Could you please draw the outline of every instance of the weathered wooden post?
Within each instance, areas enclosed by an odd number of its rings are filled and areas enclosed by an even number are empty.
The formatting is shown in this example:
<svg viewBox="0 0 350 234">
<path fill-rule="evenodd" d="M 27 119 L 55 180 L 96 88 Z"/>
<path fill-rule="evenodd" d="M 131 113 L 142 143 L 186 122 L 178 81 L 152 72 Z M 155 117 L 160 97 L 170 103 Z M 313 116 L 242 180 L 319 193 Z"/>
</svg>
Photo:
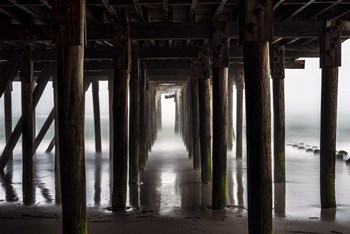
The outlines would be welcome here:
<svg viewBox="0 0 350 234">
<path fill-rule="evenodd" d="M 147 129 L 146 110 L 146 71 L 146 67 L 145 63 L 141 63 L 140 80 L 140 110 L 139 115 L 140 121 L 139 125 L 140 133 L 139 131 L 140 137 L 139 135 L 140 140 L 139 147 L 139 163 L 140 169 L 144 169 L 146 162 L 148 152 L 147 145 L 147 132 L 146 127 Z"/>
<path fill-rule="evenodd" d="M 244 77 L 242 69 L 241 71 L 236 72 L 236 123 L 236 158 L 242 158 L 243 152 L 243 101 L 244 81 Z"/>
<path fill-rule="evenodd" d="M 86 206 L 85 171 L 84 144 L 84 102 L 83 67 L 84 57 L 86 8 L 85 0 L 54 0 L 52 3 L 52 13 L 54 41 L 57 45 L 57 74 L 58 108 L 59 138 L 60 171 L 61 181 L 62 207 L 62 217 L 63 233 L 78 234 L 87 233 Z"/>
<path fill-rule="evenodd" d="M 113 102 L 112 106 L 113 112 L 113 166 L 112 207 L 112 211 L 117 211 L 124 210 L 126 205 L 127 185 L 127 180 L 128 136 L 128 96 L 130 56 L 130 48 L 129 25 L 126 19 L 126 12 L 123 12 L 121 22 L 116 23 L 114 29 L 114 42 L 115 54 L 114 63 L 115 69 L 114 73 L 113 96 Z"/>
<path fill-rule="evenodd" d="M 194 149 L 193 144 L 193 140 L 192 121 L 192 117 L 193 115 L 191 109 L 192 111 L 192 103 L 191 98 L 192 100 L 191 91 L 191 74 L 188 78 L 187 85 L 186 93 L 187 101 L 186 105 L 187 107 L 186 114 L 187 112 L 187 124 L 188 122 L 187 129 L 188 147 L 188 155 L 190 160 L 194 159 L 193 158 L 193 153 Z"/>
<path fill-rule="evenodd" d="M 228 115 L 228 76 L 229 56 L 228 52 L 229 46 L 229 42 L 227 34 L 227 25 L 214 22 L 213 29 L 213 68 L 212 75 L 213 115 L 213 139 L 212 143 L 213 157 L 212 207 L 215 209 L 221 209 L 226 206 L 227 176 L 226 174 L 227 170 L 227 137 Z"/>
<path fill-rule="evenodd" d="M 113 108 L 112 110 L 113 104 L 113 92 L 114 80 L 114 76 L 112 76 L 108 78 L 108 87 L 109 109 L 109 152 L 110 160 L 112 160 L 113 152 Z"/>
<path fill-rule="evenodd" d="M 152 83 L 150 89 L 150 123 L 151 137 L 151 141 L 150 150 L 152 150 L 152 148 L 156 139 L 157 135 L 156 116 L 156 88 L 154 83 Z"/>
<path fill-rule="evenodd" d="M 139 68 L 139 63 L 138 48 L 133 48 L 132 53 L 132 61 L 130 81 L 130 111 L 129 122 L 130 126 L 129 133 L 129 184 L 137 184 L 139 181 L 139 157 L 140 139 L 139 135 L 140 129 L 140 91 Z"/>
<path fill-rule="evenodd" d="M 200 128 L 199 126 L 200 134 L 200 144 L 201 166 L 201 180 L 203 184 L 208 184 L 211 180 L 212 163 L 211 156 L 211 123 L 210 115 L 211 117 L 210 92 L 209 65 L 209 59 L 208 52 L 206 51 L 200 54 L 200 72 L 198 81 L 199 97 L 199 118 Z"/>
<path fill-rule="evenodd" d="M 23 65 L 20 70 L 21 81 L 22 103 L 22 117 L 23 115 L 22 124 L 22 161 L 23 165 L 22 175 L 23 197 L 23 203 L 27 205 L 34 203 L 35 198 L 34 187 L 34 169 L 33 160 L 34 138 L 34 117 L 33 94 L 33 61 L 31 61 L 31 53 L 28 48 L 26 58 Z"/>
<path fill-rule="evenodd" d="M 193 153 L 193 168 L 195 169 L 199 169 L 201 165 L 200 158 L 200 151 L 199 130 L 199 96 L 198 92 L 199 62 L 198 60 L 193 60 L 192 62 L 192 66 L 191 87 L 191 117 L 192 115 L 191 122 L 192 131 Z"/>
<path fill-rule="evenodd" d="M 5 137 L 6 143 L 8 143 L 12 132 L 12 98 L 11 94 L 12 88 L 12 83 L 11 81 L 8 85 L 8 86 L 4 93 L 4 112 L 5 130 Z M 11 151 L 10 155 L 10 159 L 12 159 L 13 155 Z"/>
<path fill-rule="evenodd" d="M 322 70 L 322 83 L 321 106 L 321 128 L 320 151 L 320 182 L 321 208 L 331 208 L 336 207 L 335 178 L 335 161 L 336 143 L 337 109 L 338 79 L 338 67 L 341 66 L 341 40 L 342 28 L 339 22 L 326 21 L 323 34 L 321 37 L 320 50 L 320 63 Z"/>
<path fill-rule="evenodd" d="M 160 130 L 162 129 L 162 102 L 161 93 L 157 93 L 157 129 Z"/>
<path fill-rule="evenodd" d="M 55 174 L 59 174 L 59 170 L 60 166 L 59 161 L 59 136 L 58 113 L 58 99 L 57 74 L 55 74 L 52 76 L 53 84 L 53 90 L 54 100 L 55 118 L 55 128 L 54 132 L 55 132 L 54 138 L 55 152 L 55 163 L 54 167 L 56 171 Z"/>
<path fill-rule="evenodd" d="M 97 153 L 101 153 L 102 148 L 101 145 L 101 129 L 100 112 L 99 93 L 99 81 L 97 80 L 93 81 L 92 82 L 92 88 L 93 104 L 94 120 L 95 140 L 95 150 Z"/>
<path fill-rule="evenodd" d="M 151 152 L 151 141 L 152 137 L 151 128 L 151 120 L 150 115 L 151 117 L 150 110 L 150 93 L 151 93 L 149 81 L 149 75 L 147 71 L 145 74 L 146 87 L 145 92 L 145 104 L 146 112 L 145 110 L 146 122 L 146 140 L 147 152 L 150 152 Z M 146 155 L 146 159 L 147 161 L 149 154 L 148 156 L 148 153 Z"/>
<path fill-rule="evenodd" d="M 180 120 L 180 100 L 179 91 L 175 91 L 175 95 L 174 99 L 175 105 L 175 132 L 177 135 L 180 131 L 180 122 L 179 124 Z"/>
<path fill-rule="evenodd" d="M 233 148 L 233 141 L 235 137 L 233 136 L 235 135 L 233 125 L 233 91 L 234 77 L 231 75 L 229 75 L 228 80 L 228 146 L 228 150 L 232 150 Z"/>
<path fill-rule="evenodd" d="M 285 51 L 284 47 L 278 46 L 273 46 L 271 55 L 271 76 L 273 83 L 273 98 L 274 128 L 274 183 L 285 183 L 285 113 L 284 90 L 285 66 Z"/>
<path fill-rule="evenodd" d="M 181 130 L 182 138 L 186 148 L 186 152 L 187 151 L 189 150 L 187 128 L 188 121 L 187 118 L 187 102 L 186 89 L 187 91 L 186 85 L 183 85 L 181 91 L 181 119 L 182 117 L 181 124 Z"/>
<path fill-rule="evenodd" d="M 240 21 L 241 32 L 240 38 L 243 45 L 244 57 L 244 66 L 246 105 L 247 139 L 247 156 L 248 194 L 248 221 L 249 233 L 273 233 L 272 212 L 272 189 L 271 166 L 271 119 L 270 94 L 269 51 L 269 42 L 273 36 L 273 1 L 250 0 L 240 1 L 241 14 Z"/>
</svg>

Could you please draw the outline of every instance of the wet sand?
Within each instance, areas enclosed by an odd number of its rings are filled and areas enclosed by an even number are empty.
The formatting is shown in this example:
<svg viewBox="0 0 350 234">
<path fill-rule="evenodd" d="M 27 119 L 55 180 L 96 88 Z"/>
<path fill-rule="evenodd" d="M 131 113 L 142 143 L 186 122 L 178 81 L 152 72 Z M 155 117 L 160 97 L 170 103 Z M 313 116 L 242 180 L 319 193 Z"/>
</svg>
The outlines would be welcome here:
<svg viewBox="0 0 350 234">
<path fill-rule="evenodd" d="M 192 169 L 192 163 L 188 159 L 187 154 L 179 136 L 173 135 L 173 130 L 162 130 L 149 156 L 149 160 L 145 169 L 140 174 L 140 186 L 129 186 L 128 199 L 129 209 L 125 212 L 114 214 L 108 211 L 109 203 L 109 157 L 107 153 L 99 155 L 88 152 L 86 156 L 87 180 L 87 195 L 89 227 L 89 233 L 233 233 L 247 233 L 246 165 L 245 160 L 236 160 L 233 156 L 235 152 L 229 152 L 229 159 L 227 205 L 226 209 L 220 210 L 209 210 L 211 199 L 211 185 L 201 185 L 200 180 L 200 172 Z M 275 184 L 274 223 L 276 233 L 350 233 L 350 166 L 342 162 L 337 161 L 337 198 L 338 208 L 321 211 L 319 203 L 319 160 L 319 156 L 286 146 L 287 162 L 287 185 Z M 23 196 L 21 180 L 21 164 L 20 155 L 16 155 L 13 163 L 0 178 L 0 233 L 61 233 L 59 188 L 53 168 L 54 163 L 53 154 L 38 154 L 35 158 L 35 203 L 29 206 L 23 205 Z"/>
</svg>

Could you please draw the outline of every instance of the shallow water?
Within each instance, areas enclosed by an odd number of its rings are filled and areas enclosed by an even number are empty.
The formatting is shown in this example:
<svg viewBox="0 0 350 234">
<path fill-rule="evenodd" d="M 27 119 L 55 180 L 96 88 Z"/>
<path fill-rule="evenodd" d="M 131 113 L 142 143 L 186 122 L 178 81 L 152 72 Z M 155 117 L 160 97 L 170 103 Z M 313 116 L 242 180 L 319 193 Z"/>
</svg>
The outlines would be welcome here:
<svg viewBox="0 0 350 234">
<path fill-rule="evenodd" d="M 140 186 L 129 186 L 127 205 L 134 209 L 139 209 L 146 214 L 150 212 L 160 216 L 176 217 L 189 216 L 206 216 L 212 212 L 208 207 L 211 201 L 211 185 L 201 185 L 200 180 L 200 171 L 192 169 L 192 163 L 188 158 L 187 153 L 180 137 L 173 134 L 173 128 L 168 128 L 158 132 L 158 138 L 150 154 L 145 170 L 140 172 Z M 286 145 L 287 181 L 285 188 L 279 184 L 275 185 L 274 215 L 279 218 L 303 220 L 313 219 L 345 221 L 350 221 L 350 167 L 341 160 L 337 160 L 336 166 L 337 208 L 321 212 L 319 193 L 319 156 Z M 91 150 L 87 150 L 86 157 L 86 181 L 87 205 L 103 212 L 110 206 L 110 194 L 109 157 L 108 153 L 96 154 L 92 152 L 93 146 Z M 55 206 L 60 204 L 58 179 L 55 175 L 54 166 L 54 154 L 37 153 L 35 157 L 35 206 Z M 246 159 L 234 159 L 234 152 L 228 152 L 228 177 L 227 208 L 221 212 L 227 215 L 247 215 L 247 198 Z M 0 175 L 0 207 L 17 204 L 20 208 L 23 204 L 23 195 L 21 179 L 21 154 L 15 154 L 13 162 L 9 164 L 4 175 Z"/>
</svg>

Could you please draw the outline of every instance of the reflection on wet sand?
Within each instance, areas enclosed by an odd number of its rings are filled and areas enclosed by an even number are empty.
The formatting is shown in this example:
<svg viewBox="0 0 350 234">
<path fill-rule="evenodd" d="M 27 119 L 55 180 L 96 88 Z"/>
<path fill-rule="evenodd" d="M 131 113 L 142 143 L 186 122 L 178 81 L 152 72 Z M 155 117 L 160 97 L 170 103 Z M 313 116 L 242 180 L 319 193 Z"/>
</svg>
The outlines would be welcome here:
<svg viewBox="0 0 350 234">
<path fill-rule="evenodd" d="M 6 173 L 1 172 L 0 175 L 0 179 L 1 187 L 4 189 L 5 193 L 5 198 L 7 202 L 19 201 L 18 200 L 18 198 L 17 193 L 12 184 L 13 174 L 13 160 L 10 160 L 7 165 L 6 172 Z"/>
<path fill-rule="evenodd" d="M 101 167 L 102 167 L 101 157 L 103 157 L 99 154 L 96 154 L 95 161 L 95 170 L 94 177 L 95 175 L 94 182 L 95 180 L 94 187 L 94 201 L 95 207 L 99 207 L 101 204 L 101 175 L 102 171 Z"/>
<path fill-rule="evenodd" d="M 274 183 L 274 211 L 276 215 L 277 216 L 281 217 L 285 217 L 286 199 L 286 187 L 285 183 Z"/>
<path fill-rule="evenodd" d="M 209 217 L 214 219 L 232 215 L 241 217 L 247 215 L 246 182 L 246 159 L 237 159 L 233 156 L 229 156 L 228 161 L 227 208 L 221 211 L 211 210 L 211 184 L 200 184 L 200 170 L 192 170 L 193 166 L 179 136 L 169 134 L 164 130 L 159 132 L 159 137 L 151 152 L 145 169 L 140 171 L 140 185 L 129 185 L 128 204 L 133 210 L 150 215 L 185 217 Z M 323 221 L 350 220 L 350 201 L 344 198 L 350 197 L 350 190 L 348 184 L 350 167 L 343 164 L 337 165 L 337 191 L 339 208 L 331 210 L 320 210 L 319 205 L 319 188 L 318 184 L 319 168 L 319 160 L 318 156 L 302 155 L 299 150 L 297 155 L 287 151 L 287 184 L 274 184 L 274 212 L 276 218 L 310 219 L 316 217 Z M 52 205 L 61 203 L 60 194 L 60 181 L 59 172 L 54 170 L 54 154 L 36 154 L 35 159 L 35 169 L 34 186 L 26 186 L 21 183 L 22 172 L 21 167 L 21 155 L 16 154 L 13 161 L 9 163 L 4 174 L 0 174 L 0 201 L 5 199 L 0 205 L 15 201 L 21 204 Z M 110 206 L 110 162 L 108 153 L 97 154 L 86 153 L 87 205 L 101 211 Z M 34 198 L 36 186 L 37 192 Z M 23 193 L 23 197 L 18 195 Z"/>
</svg>

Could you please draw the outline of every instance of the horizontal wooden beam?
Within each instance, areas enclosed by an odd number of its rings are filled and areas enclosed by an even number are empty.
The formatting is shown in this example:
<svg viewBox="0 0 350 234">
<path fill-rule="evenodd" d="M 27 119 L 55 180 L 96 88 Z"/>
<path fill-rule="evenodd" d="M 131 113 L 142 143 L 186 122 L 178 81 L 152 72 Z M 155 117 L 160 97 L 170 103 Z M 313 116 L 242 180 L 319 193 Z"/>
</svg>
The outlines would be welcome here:
<svg viewBox="0 0 350 234">
<path fill-rule="evenodd" d="M 157 69 L 150 69 L 148 73 L 151 76 L 182 76 L 187 77 L 189 74 L 189 69 L 184 68 L 182 69 L 163 69 L 159 68 Z"/>
<path fill-rule="evenodd" d="M 153 23 L 132 23 L 130 29 L 130 36 L 132 40 L 146 40 L 191 39 L 209 39 L 212 35 L 212 26 L 211 22 L 155 22 Z M 41 41 L 51 41 L 52 37 L 51 29 L 49 25 L 26 25 L 2 24 L 0 27 L 0 41 L 20 41 L 24 42 Z M 323 21 L 285 21 L 283 22 L 275 22 L 274 27 L 274 34 L 275 38 L 310 38 L 317 37 L 321 34 L 323 26 Z M 95 41 L 107 41 L 113 39 L 113 24 L 109 23 L 104 24 L 87 24 L 87 34 L 88 40 Z M 238 22 L 229 22 L 228 38 L 238 39 L 239 31 Z M 343 21 L 344 26 L 343 37 L 350 37 L 349 21 Z"/>
<path fill-rule="evenodd" d="M 157 69 L 161 68 L 168 69 L 190 69 L 191 65 L 191 64 L 190 60 L 186 59 L 173 59 L 169 60 L 149 60 L 146 62 L 147 66 L 145 66 L 149 69 Z"/>
<path fill-rule="evenodd" d="M 189 59 L 194 58 L 198 58 L 198 49 L 194 47 L 146 47 L 144 48 L 139 48 L 139 58 L 142 59 L 184 59 L 188 58 Z"/>
<path fill-rule="evenodd" d="M 142 59 L 189 59 L 198 57 L 198 49 L 194 47 L 149 47 L 145 48 L 139 48 L 139 58 Z M 114 56 L 115 51 L 111 48 L 85 48 L 85 60 L 111 60 Z M 32 50 L 32 61 L 57 61 L 57 50 Z M 13 50 L 0 50 L 0 61 L 6 61 Z"/>
<path fill-rule="evenodd" d="M 109 4 L 111 5 L 126 6 L 133 6 L 133 1 L 131 0 L 109 0 Z M 141 5 L 162 5 L 164 1 L 160 0 L 138 0 L 138 4 Z M 167 0 L 167 5 L 185 5 L 189 6 L 191 5 L 191 1 L 185 0 Z M 197 5 L 216 5 L 220 4 L 221 0 L 197 0 Z M 99 0 L 87 0 L 86 3 L 88 5 L 101 5 L 101 1 Z M 238 5 L 238 0 L 227 0 L 226 5 Z"/>
</svg>

